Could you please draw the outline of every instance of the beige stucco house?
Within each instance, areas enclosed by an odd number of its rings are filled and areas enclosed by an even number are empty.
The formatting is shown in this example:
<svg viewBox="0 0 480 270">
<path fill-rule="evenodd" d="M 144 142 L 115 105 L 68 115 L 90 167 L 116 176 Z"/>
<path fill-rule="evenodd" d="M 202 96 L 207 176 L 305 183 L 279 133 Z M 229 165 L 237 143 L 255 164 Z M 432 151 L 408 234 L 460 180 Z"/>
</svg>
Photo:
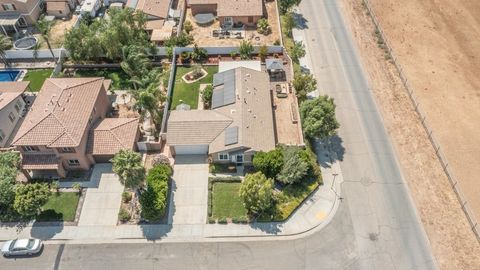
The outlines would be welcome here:
<svg viewBox="0 0 480 270">
<path fill-rule="evenodd" d="M 111 106 L 106 93 L 111 81 L 101 78 L 51 78 L 46 80 L 35 101 L 22 124 L 12 143 L 22 155 L 22 167 L 26 175 L 36 178 L 50 176 L 66 177 L 68 171 L 87 170 L 94 164 L 100 162 L 107 162 L 117 152 L 121 149 L 135 149 L 139 136 L 138 119 L 134 118 L 111 119 L 105 118 Z"/>
<path fill-rule="evenodd" d="M 268 73 L 243 67 L 241 67 L 214 74 L 213 84 L 212 110 L 177 110 L 171 111 L 168 119 L 166 141 L 174 155 L 208 154 L 213 162 L 233 162 L 239 164 L 250 164 L 253 156 L 257 151 L 269 151 L 274 149 L 276 145 L 276 140 L 273 115 L 272 98 Z"/>
<path fill-rule="evenodd" d="M 55 16 L 57 18 L 69 18 L 71 15 L 77 4 L 77 0 L 45 0 L 46 4 L 46 13 L 51 16 Z"/>
<path fill-rule="evenodd" d="M 25 102 L 22 95 L 26 90 L 28 86 L 29 82 L 19 81 L 21 82 L 0 82 L 0 148 L 9 147 L 11 139 L 13 139 L 14 133 L 19 122 L 23 114 L 25 106 Z"/>
<path fill-rule="evenodd" d="M 255 26 L 260 18 L 264 17 L 265 13 L 265 8 L 263 0 L 188 0 L 188 4 L 194 16 L 203 13 L 211 13 L 217 16 L 222 26 L 228 28 L 233 27 L 234 24 L 241 24 L 249 26 Z"/>
<path fill-rule="evenodd" d="M 40 15 L 45 9 L 45 4 L 43 0 L 0 0 L 0 25 L 1 29 L 4 34 L 14 32 L 18 32 L 19 28 L 24 27 L 35 24 Z"/>
</svg>

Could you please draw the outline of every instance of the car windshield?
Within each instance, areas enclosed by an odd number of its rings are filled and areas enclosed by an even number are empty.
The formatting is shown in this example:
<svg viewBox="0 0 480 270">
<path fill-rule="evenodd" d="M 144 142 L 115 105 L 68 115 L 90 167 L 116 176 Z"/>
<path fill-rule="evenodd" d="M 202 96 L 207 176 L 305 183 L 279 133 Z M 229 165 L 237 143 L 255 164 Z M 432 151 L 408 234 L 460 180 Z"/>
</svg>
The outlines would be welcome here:
<svg viewBox="0 0 480 270">
<path fill-rule="evenodd" d="M 11 250 L 12 250 L 16 242 L 16 240 L 13 240 L 10 245 L 9 248 Z"/>
<path fill-rule="evenodd" d="M 27 246 L 28 249 L 30 249 L 34 246 L 35 242 L 35 240 L 33 239 L 29 239 Z"/>
</svg>

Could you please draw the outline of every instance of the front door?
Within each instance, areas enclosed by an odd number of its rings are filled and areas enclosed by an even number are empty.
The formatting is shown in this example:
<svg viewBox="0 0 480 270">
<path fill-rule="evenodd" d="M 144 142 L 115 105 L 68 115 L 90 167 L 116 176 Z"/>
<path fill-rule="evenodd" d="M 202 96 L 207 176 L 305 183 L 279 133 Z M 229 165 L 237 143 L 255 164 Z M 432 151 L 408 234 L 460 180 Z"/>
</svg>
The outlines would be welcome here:
<svg viewBox="0 0 480 270">
<path fill-rule="evenodd" d="M 243 157 L 245 157 L 241 154 L 237 154 L 239 155 L 236 155 L 236 163 L 240 165 L 241 164 L 243 164 Z"/>
<path fill-rule="evenodd" d="M 233 25 L 233 18 L 231 17 L 225 17 L 224 20 L 224 27 L 232 27 Z"/>
</svg>

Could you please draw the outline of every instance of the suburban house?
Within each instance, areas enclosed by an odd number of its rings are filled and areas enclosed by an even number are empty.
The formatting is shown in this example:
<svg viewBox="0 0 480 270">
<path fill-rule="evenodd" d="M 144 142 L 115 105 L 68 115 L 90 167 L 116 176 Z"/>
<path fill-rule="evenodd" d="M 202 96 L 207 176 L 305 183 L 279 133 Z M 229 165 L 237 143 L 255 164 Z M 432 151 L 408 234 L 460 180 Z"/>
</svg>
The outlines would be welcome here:
<svg viewBox="0 0 480 270">
<path fill-rule="evenodd" d="M 57 18 L 66 18 L 70 17 L 72 13 L 71 11 L 75 10 L 77 4 L 77 0 L 45 0 L 46 4 L 46 13 L 51 16 L 55 16 Z"/>
<path fill-rule="evenodd" d="M 143 12 L 147 17 L 146 29 L 150 36 L 152 41 L 159 44 L 164 40 L 170 37 L 176 23 L 172 21 L 167 21 L 169 14 L 172 0 L 128 0 L 127 6 Z"/>
<path fill-rule="evenodd" d="M 260 18 L 264 17 L 265 11 L 263 0 L 188 0 L 188 4 L 191 9 L 193 15 L 210 13 L 216 15 L 222 27 L 227 28 L 231 28 L 237 25 L 255 26 Z"/>
<path fill-rule="evenodd" d="M 20 81 L 18 82 L 1 82 L 0 85 L 0 148 L 8 147 L 11 140 L 13 136 L 18 123 L 24 112 L 25 102 L 22 96 L 24 92 L 27 88 L 29 83 L 28 81 Z"/>
<path fill-rule="evenodd" d="M 238 164 L 251 163 L 254 153 L 260 151 L 268 151 L 274 149 L 276 144 L 272 103 L 272 96 L 270 88 L 268 73 L 242 67 L 241 67 L 214 74 L 213 83 L 212 110 L 177 110 L 171 111 L 168 119 L 166 133 L 166 141 L 173 155 L 198 154 L 208 154 L 213 162 L 233 162 Z"/>
<path fill-rule="evenodd" d="M 68 171 L 87 170 L 95 163 L 107 162 L 117 152 L 122 149 L 135 149 L 139 137 L 138 118 L 121 118 L 115 119 L 105 118 L 111 109 L 111 104 L 106 91 L 109 87 L 111 82 L 102 78 L 51 78 L 46 80 L 24 120 L 12 143 L 22 155 L 22 167 L 25 174 L 30 177 L 66 177 Z"/>
<path fill-rule="evenodd" d="M 35 24 L 40 15 L 45 8 L 45 4 L 43 0 L 0 0 L 0 26 L 4 34 L 15 32 L 18 32 L 20 28 Z"/>
</svg>

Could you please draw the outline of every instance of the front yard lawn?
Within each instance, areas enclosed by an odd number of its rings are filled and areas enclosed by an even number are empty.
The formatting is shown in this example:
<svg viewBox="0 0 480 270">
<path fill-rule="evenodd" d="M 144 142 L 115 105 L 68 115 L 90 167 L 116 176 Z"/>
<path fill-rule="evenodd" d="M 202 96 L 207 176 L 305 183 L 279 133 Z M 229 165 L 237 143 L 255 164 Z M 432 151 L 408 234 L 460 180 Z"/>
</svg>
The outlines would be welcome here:
<svg viewBox="0 0 480 270">
<path fill-rule="evenodd" d="M 230 218 L 235 219 L 242 218 L 246 219 L 247 215 L 247 212 L 239 196 L 239 190 L 242 183 L 226 183 L 219 182 L 213 183 L 212 192 L 212 217 L 217 219 Z"/>
<path fill-rule="evenodd" d="M 174 110 L 176 106 L 180 104 L 180 100 L 189 105 L 190 105 L 191 109 L 197 109 L 198 105 L 199 93 L 200 84 L 209 84 L 213 82 L 213 75 L 218 72 L 218 66 L 203 66 L 203 69 L 208 72 L 208 75 L 202 79 L 193 83 L 186 83 L 182 78 L 185 74 L 195 69 L 195 65 L 190 67 L 177 67 L 171 105 L 170 109 Z"/>
<path fill-rule="evenodd" d="M 42 207 L 42 211 L 36 220 L 39 221 L 74 221 L 76 213 L 77 206 L 79 201 L 80 195 L 78 192 L 57 192 L 52 194 L 46 204 Z"/>
<path fill-rule="evenodd" d="M 75 77 L 103 77 L 112 80 L 111 89 L 114 90 L 128 90 L 133 89 L 129 76 L 121 69 L 92 69 L 88 70 L 77 70 L 75 73 Z"/>
<path fill-rule="evenodd" d="M 45 80 L 50 77 L 53 71 L 53 69 L 37 69 L 33 70 L 28 70 L 27 73 L 24 78 L 23 81 L 30 81 L 30 85 L 29 86 L 31 90 L 31 91 L 36 92 L 40 90 Z"/>
</svg>

